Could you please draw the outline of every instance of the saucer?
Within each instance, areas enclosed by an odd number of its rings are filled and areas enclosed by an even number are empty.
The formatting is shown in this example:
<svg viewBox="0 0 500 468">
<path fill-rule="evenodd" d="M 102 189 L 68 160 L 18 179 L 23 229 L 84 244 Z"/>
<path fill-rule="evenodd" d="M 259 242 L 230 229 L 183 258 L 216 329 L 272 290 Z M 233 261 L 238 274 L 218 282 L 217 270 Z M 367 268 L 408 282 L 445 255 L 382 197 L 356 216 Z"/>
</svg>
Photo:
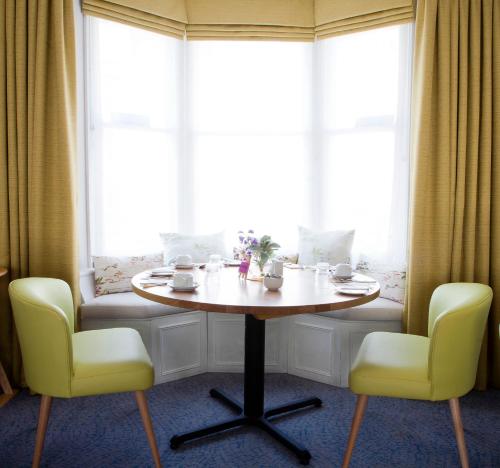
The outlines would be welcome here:
<svg viewBox="0 0 500 468">
<path fill-rule="evenodd" d="M 193 263 L 189 264 L 173 264 L 174 268 L 179 269 L 193 269 L 193 268 L 195 264 Z"/>
<path fill-rule="evenodd" d="M 174 284 L 173 280 L 171 281 L 167 281 L 167 283 L 166 284 L 175 291 L 186 292 L 191 292 L 195 290 L 199 285 L 200 284 L 196 282 L 190 287 L 175 287 Z"/>
</svg>

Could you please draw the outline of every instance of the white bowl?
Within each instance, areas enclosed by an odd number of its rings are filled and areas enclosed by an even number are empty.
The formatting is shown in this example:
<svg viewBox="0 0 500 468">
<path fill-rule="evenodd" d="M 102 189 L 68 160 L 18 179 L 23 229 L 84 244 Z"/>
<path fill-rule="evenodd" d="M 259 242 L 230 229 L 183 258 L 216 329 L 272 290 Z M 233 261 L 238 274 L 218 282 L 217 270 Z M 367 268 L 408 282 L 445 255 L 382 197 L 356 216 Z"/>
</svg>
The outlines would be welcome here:
<svg viewBox="0 0 500 468">
<path fill-rule="evenodd" d="M 271 291 L 275 291 L 279 289 L 282 286 L 283 282 L 283 277 L 270 277 L 266 276 L 265 278 L 264 276 L 264 285 L 267 289 Z"/>
</svg>

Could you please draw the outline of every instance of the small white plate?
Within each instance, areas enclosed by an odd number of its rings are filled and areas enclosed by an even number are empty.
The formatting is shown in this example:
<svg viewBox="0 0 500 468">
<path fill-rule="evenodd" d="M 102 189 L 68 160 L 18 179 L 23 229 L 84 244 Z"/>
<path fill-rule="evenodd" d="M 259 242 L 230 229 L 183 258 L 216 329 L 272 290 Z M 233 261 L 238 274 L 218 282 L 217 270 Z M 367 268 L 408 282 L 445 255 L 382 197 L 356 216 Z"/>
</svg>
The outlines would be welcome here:
<svg viewBox="0 0 500 468">
<path fill-rule="evenodd" d="M 191 292 L 198 288 L 199 285 L 200 284 L 195 282 L 192 287 L 175 287 L 173 283 L 173 279 L 172 281 L 168 281 L 166 284 L 175 291 L 184 292 Z"/>
<path fill-rule="evenodd" d="M 225 259 L 227 260 L 223 260 L 223 264 L 226 266 L 240 266 L 241 264 L 241 260 Z"/>
</svg>

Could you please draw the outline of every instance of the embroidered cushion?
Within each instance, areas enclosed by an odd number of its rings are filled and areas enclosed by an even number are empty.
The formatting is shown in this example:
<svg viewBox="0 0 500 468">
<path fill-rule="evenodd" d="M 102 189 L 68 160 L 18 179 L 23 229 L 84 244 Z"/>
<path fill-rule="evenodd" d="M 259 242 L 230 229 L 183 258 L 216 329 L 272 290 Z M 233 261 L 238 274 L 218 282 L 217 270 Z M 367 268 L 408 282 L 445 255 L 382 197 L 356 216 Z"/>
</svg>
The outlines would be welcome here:
<svg viewBox="0 0 500 468">
<path fill-rule="evenodd" d="M 123 256 L 119 257 L 107 256 L 94 256 L 93 261 L 95 272 L 95 278 L 96 296 L 115 293 L 131 291 L 131 280 L 136 274 L 148 269 L 159 267 L 163 265 L 163 255 L 160 253 L 151 255 L 135 256 Z"/>
<path fill-rule="evenodd" d="M 315 265 L 319 262 L 327 262 L 332 265 L 343 263 L 350 263 L 351 259 L 351 252 L 355 231 L 353 230 L 319 231 L 315 231 L 299 226 L 298 251 L 299 256 L 298 259 L 299 263 L 305 265 Z"/>
</svg>

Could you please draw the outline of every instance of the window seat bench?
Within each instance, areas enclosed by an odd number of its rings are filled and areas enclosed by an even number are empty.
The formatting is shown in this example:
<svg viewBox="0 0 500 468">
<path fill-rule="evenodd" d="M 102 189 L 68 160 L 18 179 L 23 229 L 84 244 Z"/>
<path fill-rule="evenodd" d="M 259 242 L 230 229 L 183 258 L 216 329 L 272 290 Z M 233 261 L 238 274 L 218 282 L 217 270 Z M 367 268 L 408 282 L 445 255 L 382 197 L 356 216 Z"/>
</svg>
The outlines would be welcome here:
<svg viewBox="0 0 500 468">
<path fill-rule="evenodd" d="M 131 291 L 95 297 L 94 271 L 89 269 L 81 273 L 82 303 L 80 313 L 82 330 L 123 327 L 134 328 L 139 332 L 152 359 L 155 370 L 155 383 L 166 382 L 206 372 L 242 372 L 244 352 L 244 316 L 236 314 L 208 313 L 164 305 L 143 299 Z M 313 380 L 344 387 L 348 385 L 348 373 L 364 336 L 373 331 L 401 331 L 402 304 L 386 299 L 378 298 L 372 302 L 353 308 L 332 312 L 298 315 L 268 320 L 266 330 L 266 371 L 288 373 Z"/>
</svg>

